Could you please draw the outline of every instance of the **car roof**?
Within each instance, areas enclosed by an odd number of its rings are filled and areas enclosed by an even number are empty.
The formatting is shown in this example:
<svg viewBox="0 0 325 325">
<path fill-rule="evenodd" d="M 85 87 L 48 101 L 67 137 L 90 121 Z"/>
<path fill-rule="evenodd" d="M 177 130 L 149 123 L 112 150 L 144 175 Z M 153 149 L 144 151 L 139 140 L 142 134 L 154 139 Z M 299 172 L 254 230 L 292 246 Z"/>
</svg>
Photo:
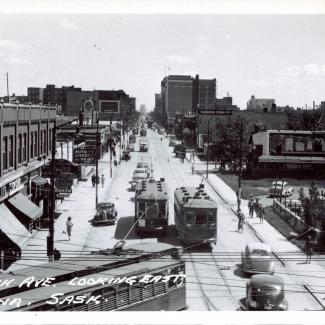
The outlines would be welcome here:
<svg viewBox="0 0 325 325">
<path fill-rule="evenodd" d="M 259 274 L 257 275 L 253 275 L 251 278 L 251 282 L 253 286 L 257 286 L 261 285 L 265 286 L 270 285 L 283 285 L 283 280 L 279 276 L 273 275 L 263 274 Z"/>
<path fill-rule="evenodd" d="M 270 245 L 264 243 L 252 242 L 251 243 L 247 243 L 246 247 L 247 247 L 250 252 L 254 250 L 264 250 L 268 252 L 272 252 L 272 250 L 270 246 Z"/>
<path fill-rule="evenodd" d="M 143 168 L 139 167 L 140 168 L 136 168 L 134 171 L 134 172 L 137 171 L 143 171 L 141 172 L 146 173 L 146 168 Z"/>
<path fill-rule="evenodd" d="M 137 166 L 138 165 L 139 167 L 139 165 L 143 165 L 148 166 L 148 163 L 146 162 L 138 162 Z M 142 167 L 140 167 L 140 168 L 141 168 Z"/>
<path fill-rule="evenodd" d="M 276 181 L 271 183 L 273 184 L 271 185 L 275 186 L 277 183 L 277 186 L 282 186 L 282 181 L 278 181 L 276 182 Z M 288 182 L 283 182 L 283 186 L 289 185 L 288 184 Z"/>
</svg>

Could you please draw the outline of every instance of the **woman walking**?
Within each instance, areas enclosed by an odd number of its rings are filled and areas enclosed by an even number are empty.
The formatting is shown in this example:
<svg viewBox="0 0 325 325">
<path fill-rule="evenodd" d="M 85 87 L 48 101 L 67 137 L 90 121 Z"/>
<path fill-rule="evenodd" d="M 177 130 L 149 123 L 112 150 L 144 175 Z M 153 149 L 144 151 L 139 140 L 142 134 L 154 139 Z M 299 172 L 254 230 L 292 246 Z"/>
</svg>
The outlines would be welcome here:
<svg viewBox="0 0 325 325">
<path fill-rule="evenodd" d="M 66 220 L 67 232 L 69 239 L 68 239 L 70 242 L 71 232 L 73 224 L 71 220 L 72 219 L 71 216 L 69 216 L 67 222 Z"/>
<path fill-rule="evenodd" d="M 101 180 L 102 187 L 104 187 L 105 179 L 104 175 L 102 175 Z"/>
<path fill-rule="evenodd" d="M 313 255 L 314 245 L 314 244 L 311 240 L 311 236 L 308 236 L 308 238 L 305 244 L 306 261 L 306 263 L 311 263 L 311 255 Z"/>
</svg>

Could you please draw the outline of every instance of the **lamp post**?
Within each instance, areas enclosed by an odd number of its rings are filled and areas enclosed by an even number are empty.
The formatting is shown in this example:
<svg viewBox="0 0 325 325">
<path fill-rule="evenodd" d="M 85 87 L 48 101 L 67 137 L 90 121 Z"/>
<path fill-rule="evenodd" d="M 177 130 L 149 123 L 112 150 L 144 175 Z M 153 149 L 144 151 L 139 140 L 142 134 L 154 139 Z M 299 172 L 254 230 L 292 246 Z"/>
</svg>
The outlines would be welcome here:
<svg viewBox="0 0 325 325">
<path fill-rule="evenodd" d="M 112 127 L 111 129 L 112 125 L 112 117 L 110 117 L 110 178 L 112 178 Z"/>
<path fill-rule="evenodd" d="M 212 116 L 209 120 L 208 118 L 208 130 L 207 145 L 207 160 L 206 175 L 207 180 L 208 178 L 208 171 L 209 155 L 209 146 L 210 130 L 210 121 L 212 121 Z M 202 124 L 202 122 L 200 119 L 200 124 Z"/>
</svg>

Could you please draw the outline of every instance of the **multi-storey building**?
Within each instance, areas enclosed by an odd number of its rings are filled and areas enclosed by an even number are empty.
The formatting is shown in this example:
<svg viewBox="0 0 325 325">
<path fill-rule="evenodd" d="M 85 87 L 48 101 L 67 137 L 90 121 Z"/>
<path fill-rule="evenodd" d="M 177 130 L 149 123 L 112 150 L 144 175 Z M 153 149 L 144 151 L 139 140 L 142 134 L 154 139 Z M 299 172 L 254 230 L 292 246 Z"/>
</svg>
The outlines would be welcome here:
<svg viewBox="0 0 325 325">
<path fill-rule="evenodd" d="M 154 112 L 160 114 L 162 113 L 162 101 L 161 94 L 155 94 L 155 107 Z"/>
<path fill-rule="evenodd" d="M 247 103 L 247 110 L 252 111 L 258 111 L 271 112 L 272 110 L 272 105 L 275 104 L 275 100 L 273 99 L 266 99 L 256 98 L 254 97 L 256 96 L 252 95 L 250 100 Z"/>
<path fill-rule="evenodd" d="M 146 106 L 143 104 L 141 104 L 140 107 L 140 114 L 146 114 Z"/>
<path fill-rule="evenodd" d="M 0 104 L 0 206 L 0 239 L 2 244 L 1 250 L 13 249 L 15 252 L 19 252 L 30 236 L 33 228 L 39 228 L 47 217 L 47 212 L 48 180 L 41 177 L 41 167 L 45 162 L 52 149 L 52 142 L 53 134 L 56 123 L 56 107 L 48 107 L 36 105 L 6 104 Z"/>
</svg>

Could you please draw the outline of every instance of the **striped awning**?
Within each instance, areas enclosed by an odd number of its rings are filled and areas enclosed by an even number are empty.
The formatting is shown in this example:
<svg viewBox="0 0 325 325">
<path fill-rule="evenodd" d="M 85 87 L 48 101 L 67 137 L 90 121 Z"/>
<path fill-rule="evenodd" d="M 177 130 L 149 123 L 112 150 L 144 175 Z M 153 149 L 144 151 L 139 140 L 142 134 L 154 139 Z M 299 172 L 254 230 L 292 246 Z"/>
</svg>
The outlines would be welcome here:
<svg viewBox="0 0 325 325">
<path fill-rule="evenodd" d="M 7 235 L 11 240 L 21 248 L 25 247 L 24 246 L 31 236 L 30 232 L 23 226 L 11 212 L 4 204 L 0 204 L 0 227 L 1 231 Z"/>
</svg>

